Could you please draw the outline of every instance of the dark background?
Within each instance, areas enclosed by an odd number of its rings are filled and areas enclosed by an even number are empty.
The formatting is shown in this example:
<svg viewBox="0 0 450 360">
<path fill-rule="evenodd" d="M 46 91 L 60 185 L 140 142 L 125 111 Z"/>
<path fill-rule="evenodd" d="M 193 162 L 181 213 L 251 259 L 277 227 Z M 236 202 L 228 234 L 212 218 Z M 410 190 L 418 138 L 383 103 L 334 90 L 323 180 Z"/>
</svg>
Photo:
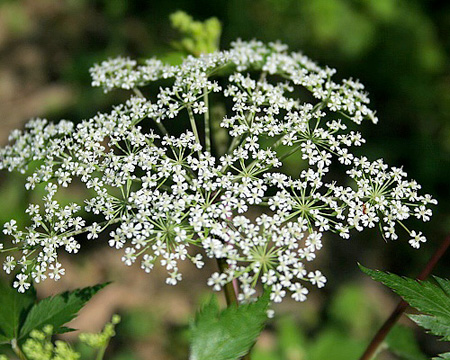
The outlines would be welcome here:
<svg viewBox="0 0 450 360">
<path fill-rule="evenodd" d="M 65 117 L 76 122 L 107 109 L 124 98 L 124 93 L 103 94 L 102 90 L 90 88 L 89 66 L 110 57 L 124 55 L 140 59 L 164 54 L 172 50 L 170 42 L 177 39 L 177 32 L 170 27 L 169 14 L 182 9 L 201 21 L 215 15 L 223 24 L 221 47 L 225 48 L 236 38 L 270 41 L 280 40 L 289 45 L 291 50 L 300 50 L 320 64 L 337 68 L 337 78 L 357 77 L 365 85 L 380 120 L 378 125 L 364 123 L 361 130 L 367 141 L 364 150 L 371 160 L 381 157 L 391 165 L 404 167 L 410 177 L 422 184 L 423 192 L 430 193 L 439 200 L 431 222 L 425 224 L 410 222 L 411 227 L 422 230 L 430 240 L 419 250 L 414 250 L 407 243 L 407 236 L 396 242 L 385 243 L 377 231 L 368 232 L 345 241 L 337 237 L 328 237 L 325 251 L 320 260 L 329 280 L 326 289 L 313 307 L 324 324 L 330 317 L 321 310 L 345 283 L 366 281 L 356 266 L 356 262 L 408 276 L 416 276 L 450 230 L 450 76 L 449 69 L 450 47 L 450 3 L 445 1 L 391 0 L 254 0 L 204 1 L 178 0 L 174 1 L 78 0 L 2 0 L 0 6 L 0 144 L 6 144 L 9 131 L 22 126 L 29 117 L 40 116 L 55 121 Z M 2 223 L 22 213 L 26 198 L 17 177 L 2 174 L 0 194 L 3 208 L 0 217 Z M 434 270 L 437 275 L 449 277 L 449 253 Z M 200 297 L 193 294 L 185 313 L 191 313 Z M 179 358 L 167 349 L 161 350 L 157 358 Z M 431 339 L 427 338 L 420 343 L 428 351 L 435 351 Z M 177 325 L 166 325 L 167 333 L 177 337 Z M 381 307 L 389 309 L 393 298 L 387 297 Z M 311 327 L 313 333 L 320 327 L 317 320 Z M 183 324 L 187 315 L 183 315 L 175 324 Z M 74 281 L 64 285 L 81 286 Z"/>
</svg>

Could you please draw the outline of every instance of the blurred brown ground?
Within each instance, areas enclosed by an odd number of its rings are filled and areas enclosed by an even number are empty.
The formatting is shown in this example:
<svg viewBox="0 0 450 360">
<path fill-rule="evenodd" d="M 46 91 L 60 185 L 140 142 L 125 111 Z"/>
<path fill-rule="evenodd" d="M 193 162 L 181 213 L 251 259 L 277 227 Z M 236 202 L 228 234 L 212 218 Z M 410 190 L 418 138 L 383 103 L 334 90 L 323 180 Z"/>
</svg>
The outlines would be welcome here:
<svg viewBox="0 0 450 360">
<path fill-rule="evenodd" d="M 51 31 L 59 28 L 58 22 L 64 22 L 67 15 L 67 9 L 56 1 L 18 1 L 16 2 L 7 2 L 0 4 L 0 112 L 1 116 L 0 137 L 0 144 L 4 145 L 11 130 L 22 127 L 26 120 L 32 117 L 43 116 L 50 111 L 69 106 L 74 98 L 74 92 L 70 86 L 52 78 L 52 74 L 64 64 L 64 59 L 70 53 L 62 46 L 58 48 L 58 43 L 71 40 L 60 36 Z"/>
</svg>

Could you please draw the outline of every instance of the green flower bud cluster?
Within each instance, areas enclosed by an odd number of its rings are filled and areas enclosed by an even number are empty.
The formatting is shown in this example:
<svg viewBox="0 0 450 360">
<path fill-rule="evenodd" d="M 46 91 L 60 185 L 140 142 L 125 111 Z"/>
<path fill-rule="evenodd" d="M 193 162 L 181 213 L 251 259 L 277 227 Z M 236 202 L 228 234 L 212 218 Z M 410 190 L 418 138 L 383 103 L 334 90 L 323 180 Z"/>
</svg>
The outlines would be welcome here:
<svg viewBox="0 0 450 360">
<path fill-rule="evenodd" d="M 112 318 L 111 322 L 106 324 L 102 332 L 98 333 L 84 333 L 80 334 L 79 339 L 81 342 L 95 349 L 105 349 L 108 345 L 111 338 L 115 336 L 115 327 L 120 321 L 120 316 L 115 314 Z"/>
<path fill-rule="evenodd" d="M 54 344 L 51 341 L 51 337 L 53 333 L 53 327 L 49 325 L 43 328 L 42 331 L 38 330 L 33 330 L 30 334 L 30 338 L 24 343 L 22 351 L 28 360 L 76 360 L 80 359 L 80 354 L 73 350 L 69 344 L 58 339 Z"/>
<path fill-rule="evenodd" d="M 173 27 L 180 31 L 185 36 L 182 40 L 174 43 L 174 46 L 182 50 L 197 56 L 203 53 L 210 53 L 219 50 L 219 43 L 221 32 L 221 25 L 218 19 L 214 17 L 202 22 L 198 21 L 194 21 L 192 17 L 183 11 L 178 11 L 170 15 L 170 19 Z"/>
<path fill-rule="evenodd" d="M 21 355 L 27 360 L 80 360 L 81 354 L 77 352 L 66 341 L 58 340 L 53 343 L 51 339 L 54 329 L 52 325 L 48 325 L 39 330 L 35 330 L 31 331 L 30 336 L 25 342 L 21 350 Z M 115 336 L 115 327 L 120 321 L 120 315 L 113 315 L 112 320 L 106 324 L 102 332 L 98 333 L 82 333 L 79 337 L 80 342 L 98 351 L 96 359 L 102 359 L 112 337 Z M 9 360 L 5 355 L 0 355 L 0 360 Z"/>
</svg>

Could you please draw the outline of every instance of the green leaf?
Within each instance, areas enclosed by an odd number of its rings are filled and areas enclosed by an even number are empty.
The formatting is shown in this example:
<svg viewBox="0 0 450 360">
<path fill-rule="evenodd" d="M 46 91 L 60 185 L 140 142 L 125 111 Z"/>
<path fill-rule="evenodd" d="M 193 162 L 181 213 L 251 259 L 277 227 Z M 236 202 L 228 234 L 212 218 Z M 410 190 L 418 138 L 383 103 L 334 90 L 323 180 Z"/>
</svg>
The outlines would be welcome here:
<svg viewBox="0 0 450 360">
<path fill-rule="evenodd" d="M 411 306 L 422 312 L 442 318 L 446 323 L 450 323 L 450 296 L 446 293 L 447 285 L 449 281 L 435 277 L 438 286 L 429 281 L 418 281 L 410 278 L 402 277 L 396 275 L 375 270 L 371 270 L 360 266 L 363 271 L 374 279 L 381 282 L 392 289 L 406 301 Z M 440 284 L 444 284 L 443 288 Z"/>
<path fill-rule="evenodd" d="M 446 294 L 450 297 L 450 281 L 445 279 L 440 278 L 436 276 L 433 276 L 433 278 L 439 285 Z"/>
<path fill-rule="evenodd" d="M 220 313 L 216 297 L 212 297 L 209 303 L 208 302 L 197 315 L 195 320 L 191 325 L 191 343 L 190 360 L 235 360 L 245 355 L 250 349 L 256 340 L 262 330 L 267 319 L 267 310 L 269 302 L 269 293 L 267 292 L 254 303 L 238 306 L 232 305 Z"/>
<path fill-rule="evenodd" d="M 391 288 L 413 307 L 422 312 L 429 315 L 409 315 L 410 318 L 433 334 L 438 336 L 442 336 L 444 340 L 450 340 L 450 281 L 438 277 L 434 277 L 435 283 L 428 281 L 419 281 L 384 272 L 367 269 L 360 265 L 361 270 L 369 275 L 374 279 L 381 282 Z"/>
<path fill-rule="evenodd" d="M 413 332 L 410 328 L 403 326 L 398 325 L 393 327 L 386 338 L 385 342 L 390 350 L 401 358 L 407 360 L 426 360 L 428 359 L 421 351 L 418 345 Z"/>
<path fill-rule="evenodd" d="M 444 341 L 450 341 L 450 322 L 445 322 L 440 318 L 432 316 L 424 315 L 408 315 L 412 320 L 422 327 L 428 330 L 433 334 L 438 336 L 442 336 Z"/>
<path fill-rule="evenodd" d="M 20 293 L 15 289 L 0 281 L 0 344 L 8 343 L 13 339 L 18 337 L 20 327 L 26 317 L 28 312 L 33 305 L 36 299 L 36 294 L 34 288 L 29 289 L 26 293 Z"/>
<path fill-rule="evenodd" d="M 60 328 L 65 324 L 75 318 L 79 310 L 100 290 L 110 283 L 105 283 L 94 286 L 63 293 L 50 297 L 44 299 L 32 307 L 20 331 L 19 339 L 23 339 L 34 329 L 40 330 L 44 325 L 52 325 L 55 333 L 59 333 L 61 331 L 65 331 L 65 328 Z"/>
<path fill-rule="evenodd" d="M 450 360 L 450 352 L 446 352 L 448 353 L 444 353 L 437 356 L 440 356 L 437 358 L 433 358 L 433 360 Z"/>
</svg>

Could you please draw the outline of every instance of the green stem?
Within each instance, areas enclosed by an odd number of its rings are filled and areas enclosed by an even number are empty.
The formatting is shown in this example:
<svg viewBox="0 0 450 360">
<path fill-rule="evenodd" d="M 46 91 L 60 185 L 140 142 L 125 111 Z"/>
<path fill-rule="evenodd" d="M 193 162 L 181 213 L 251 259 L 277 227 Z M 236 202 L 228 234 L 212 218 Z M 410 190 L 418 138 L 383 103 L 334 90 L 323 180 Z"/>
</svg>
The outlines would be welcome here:
<svg viewBox="0 0 450 360">
<path fill-rule="evenodd" d="M 234 287 L 232 282 L 230 281 L 223 288 L 227 306 L 228 307 L 233 304 L 238 304 L 237 297 Z M 227 264 L 225 260 L 223 259 L 217 259 L 217 262 L 221 273 L 225 273 L 225 272 L 227 268 Z"/>
<path fill-rule="evenodd" d="M 232 155 L 233 150 L 238 146 L 240 139 L 241 141 L 241 136 L 238 136 L 233 138 L 228 149 L 227 148 L 226 154 L 228 154 Z"/>
<path fill-rule="evenodd" d="M 282 161 L 299 150 L 300 148 L 300 146 L 296 146 L 298 147 L 295 147 L 286 153 L 281 156 L 280 156 L 279 160 Z"/>
<path fill-rule="evenodd" d="M 136 96 L 140 97 L 141 98 L 146 99 L 142 92 L 141 93 L 140 89 L 136 88 L 134 88 L 132 89 Z"/>
<path fill-rule="evenodd" d="M 162 134 L 168 136 L 169 134 L 167 130 L 161 122 L 162 121 L 156 122 L 158 121 L 155 121 L 159 130 L 160 130 Z"/>
<path fill-rule="evenodd" d="M 20 360 L 27 360 L 26 356 L 24 354 L 19 347 L 16 339 L 13 339 L 11 342 L 11 346 L 14 353 L 18 356 Z"/>
<path fill-rule="evenodd" d="M 107 347 L 108 345 L 109 344 L 104 344 L 106 345 L 102 347 L 97 354 L 96 359 L 97 360 L 103 360 L 104 355 Z"/>
<path fill-rule="evenodd" d="M 19 250 L 19 247 L 15 247 L 13 248 L 9 248 L 0 250 L 0 253 L 2 253 L 14 251 Z"/>
<path fill-rule="evenodd" d="M 197 143 L 201 144 L 198 132 L 195 121 L 195 119 L 194 115 L 190 106 L 187 106 L 187 110 L 189 115 L 190 122 L 192 129 L 193 132 L 195 136 Z"/>
<path fill-rule="evenodd" d="M 210 121 L 209 108 L 209 104 L 208 93 L 206 88 L 204 88 L 203 92 L 205 105 L 207 109 L 205 113 L 204 114 L 205 137 L 205 146 L 207 151 L 211 153 L 211 149 L 210 128 Z"/>
<path fill-rule="evenodd" d="M 236 306 L 239 306 L 237 298 L 237 295 L 235 291 L 234 286 L 232 281 L 231 281 L 226 284 L 225 285 L 223 289 L 227 305 L 227 307 L 231 306 L 232 304 L 236 304 Z M 220 270 L 223 274 L 226 270 L 228 265 L 224 259 L 217 259 L 217 262 Z M 242 357 L 241 360 L 251 360 L 251 356 L 249 351 L 249 353 Z"/>
<path fill-rule="evenodd" d="M 90 226 L 88 226 L 77 230 L 76 230 L 64 233 L 60 235 L 57 236 L 59 237 L 66 237 L 75 236 L 81 234 L 90 230 Z M 104 227 L 102 226 L 108 227 L 106 226 L 112 225 L 118 223 L 123 220 L 119 217 L 114 219 L 98 223 L 99 226 Z"/>
</svg>

